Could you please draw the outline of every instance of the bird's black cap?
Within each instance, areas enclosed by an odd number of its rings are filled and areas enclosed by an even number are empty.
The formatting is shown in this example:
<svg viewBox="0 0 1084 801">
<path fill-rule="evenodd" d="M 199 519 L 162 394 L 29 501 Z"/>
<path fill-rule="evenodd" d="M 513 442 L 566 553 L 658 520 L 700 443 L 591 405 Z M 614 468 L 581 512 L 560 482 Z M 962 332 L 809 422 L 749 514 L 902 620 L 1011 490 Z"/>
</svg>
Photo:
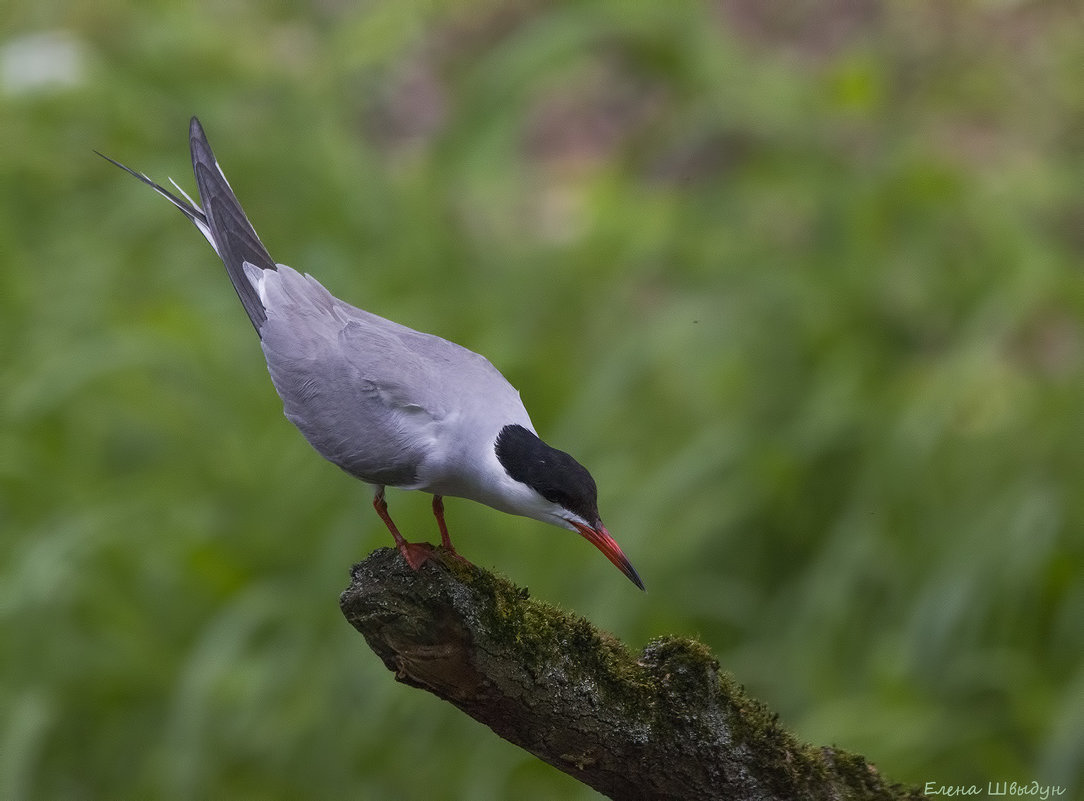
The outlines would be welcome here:
<svg viewBox="0 0 1084 801">
<path fill-rule="evenodd" d="M 594 526 L 600 521 L 597 505 L 597 486 L 589 472 L 569 454 L 551 447 L 523 426 L 512 424 L 504 426 L 497 438 L 495 448 L 498 460 L 512 478 L 529 486 L 547 500 L 559 504 Z"/>
</svg>

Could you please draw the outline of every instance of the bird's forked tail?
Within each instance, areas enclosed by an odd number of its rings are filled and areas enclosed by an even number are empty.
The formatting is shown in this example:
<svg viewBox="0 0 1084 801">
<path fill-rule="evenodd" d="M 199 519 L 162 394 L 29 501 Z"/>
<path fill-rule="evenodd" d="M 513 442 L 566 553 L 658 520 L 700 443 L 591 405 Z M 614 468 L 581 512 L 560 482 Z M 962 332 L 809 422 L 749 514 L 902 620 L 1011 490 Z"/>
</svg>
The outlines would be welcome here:
<svg viewBox="0 0 1084 801">
<path fill-rule="evenodd" d="M 198 119 L 193 116 L 190 126 L 190 142 L 192 161 L 202 208 L 171 179 L 172 184 L 182 198 L 145 176 L 99 152 L 102 157 L 149 186 L 168 200 L 195 224 L 222 260 L 233 286 L 257 332 L 266 320 L 266 312 L 256 291 L 245 272 L 246 262 L 262 270 L 273 270 L 277 267 L 250 223 L 218 163 Z"/>
</svg>

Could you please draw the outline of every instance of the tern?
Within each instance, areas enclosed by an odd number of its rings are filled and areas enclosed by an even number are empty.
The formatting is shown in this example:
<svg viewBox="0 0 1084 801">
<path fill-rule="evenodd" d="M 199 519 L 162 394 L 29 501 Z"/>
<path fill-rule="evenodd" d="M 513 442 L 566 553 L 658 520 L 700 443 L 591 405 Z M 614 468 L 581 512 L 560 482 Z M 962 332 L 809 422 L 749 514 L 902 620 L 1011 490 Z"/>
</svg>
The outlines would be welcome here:
<svg viewBox="0 0 1084 801">
<path fill-rule="evenodd" d="M 192 117 L 188 138 L 200 203 L 170 179 L 179 196 L 132 169 L 98 153 L 166 198 L 196 226 L 223 262 L 229 278 L 260 339 L 268 370 L 287 417 L 317 452 L 349 474 L 374 487 L 373 505 L 407 563 L 416 571 L 432 553 L 432 545 L 407 542 L 391 519 L 385 497 L 385 487 L 429 492 L 443 547 L 455 555 L 444 518 L 443 496 L 466 498 L 510 514 L 528 517 L 579 533 L 594 545 L 642 591 L 643 581 L 601 521 L 597 505 L 597 486 L 589 471 L 571 456 L 540 440 L 517 391 L 486 358 L 441 337 L 414 330 L 337 299 L 313 277 L 273 261 L 250 223 L 216 159 L 198 118 Z"/>
</svg>

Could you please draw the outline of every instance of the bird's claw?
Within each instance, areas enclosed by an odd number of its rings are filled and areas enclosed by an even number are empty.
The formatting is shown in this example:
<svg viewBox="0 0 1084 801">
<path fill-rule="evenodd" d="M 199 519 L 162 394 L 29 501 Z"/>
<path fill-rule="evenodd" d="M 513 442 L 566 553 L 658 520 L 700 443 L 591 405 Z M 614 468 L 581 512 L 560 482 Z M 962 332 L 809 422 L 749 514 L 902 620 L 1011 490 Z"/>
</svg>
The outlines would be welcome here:
<svg viewBox="0 0 1084 801">
<path fill-rule="evenodd" d="M 402 542 L 398 544 L 398 550 L 412 570 L 417 571 L 434 553 L 434 546 L 427 543 L 414 543 Z"/>
<path fill-rule="evenodd" d="M 397 546 L 400 553 L 412 570 L 417 571 L 425 562 L 439 554 L 445 554 L 468 566 L 475 566 L 471 562 L 461 555 L 453 547 L 435 546 L 429 543 L 411 543 L 405 541 Z"/>
</svg>

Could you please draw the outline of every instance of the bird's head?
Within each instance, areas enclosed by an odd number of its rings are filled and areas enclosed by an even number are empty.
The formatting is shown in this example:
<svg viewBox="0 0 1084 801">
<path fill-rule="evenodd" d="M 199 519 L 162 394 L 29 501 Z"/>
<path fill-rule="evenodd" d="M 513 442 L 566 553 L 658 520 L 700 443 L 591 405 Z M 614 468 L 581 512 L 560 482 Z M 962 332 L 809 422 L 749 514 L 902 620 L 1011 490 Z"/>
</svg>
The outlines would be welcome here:
<svg viewBox="0 0 1084 801">
<path fill-rule="evenodd" d="M 602 523 L 597 506 L 597 487 L 590 473 L 569 454 L 551 447 L 522 425 L 506 425 L 496 439 L 495 450 L 497 459 L 509 477 L 532 491 L 534 502 L 527 508 L 516 509 L 520 513 L 578 532 L 596 547 L 635 584 L 643 591 L 644 586 L 637 572 Z"/>
</svg>

